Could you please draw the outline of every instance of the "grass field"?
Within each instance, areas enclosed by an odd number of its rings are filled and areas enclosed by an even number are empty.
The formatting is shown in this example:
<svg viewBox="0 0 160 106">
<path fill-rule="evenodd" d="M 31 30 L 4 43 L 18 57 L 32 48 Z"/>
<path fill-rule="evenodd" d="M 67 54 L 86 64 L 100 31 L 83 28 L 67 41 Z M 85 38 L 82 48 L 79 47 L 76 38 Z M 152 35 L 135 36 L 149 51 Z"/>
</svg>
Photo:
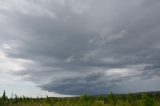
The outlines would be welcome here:
<svg viewBox="0 0 160 106">
<path fill-rule="evenodd" d="M 55 97 L 50 97 L 46 96 L 46 98 L 29 98 L 24 96 L 22 97 L 15 96 L 15 98 L 7 98 L 6 93 L 5 95 L 5 91 L 0 99 L 0 106 L 160 106 L 160 94 L 159 92 L 155 93 L 146 93 L 128 94 L 124 95 L 120 94 L 114 94 L 110 93 L 109 95 L 105 96 L 91 96 L 85 95 L 78 97 L 59 98 Z"/>
</svg>

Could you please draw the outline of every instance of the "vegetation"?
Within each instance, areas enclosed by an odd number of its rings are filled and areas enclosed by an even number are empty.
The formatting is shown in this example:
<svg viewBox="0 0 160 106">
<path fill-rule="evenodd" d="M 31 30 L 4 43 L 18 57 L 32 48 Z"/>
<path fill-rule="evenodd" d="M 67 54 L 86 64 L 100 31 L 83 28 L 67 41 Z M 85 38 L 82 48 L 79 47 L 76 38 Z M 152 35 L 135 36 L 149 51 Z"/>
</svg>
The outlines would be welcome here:
<svg viewBox="0 0 160 106">
<path fill-rule="evenodd" d="M 109 95 L 95 96 L 90 96 L 86 95 L 78 97 L 59 98 L 55 97 L 50 97 L 46 96 L 46 98 L 38 98 L 40 97 L 34 98 L 30 98 L 23 96 L 24 97 L 20 97 L 16 95 L 15 94 L 15 98 L 8 98 L 6 95 L 5 90 L 3 94 L 0 98 L 0 106 L 160 106 L 160 94 L 159 92 L 155 93 L 143 93 L 131 94 L 131 93 L 127 95 L 117 94 L 117 95 L 112 93 L 112 91 Z"/>
</svg>

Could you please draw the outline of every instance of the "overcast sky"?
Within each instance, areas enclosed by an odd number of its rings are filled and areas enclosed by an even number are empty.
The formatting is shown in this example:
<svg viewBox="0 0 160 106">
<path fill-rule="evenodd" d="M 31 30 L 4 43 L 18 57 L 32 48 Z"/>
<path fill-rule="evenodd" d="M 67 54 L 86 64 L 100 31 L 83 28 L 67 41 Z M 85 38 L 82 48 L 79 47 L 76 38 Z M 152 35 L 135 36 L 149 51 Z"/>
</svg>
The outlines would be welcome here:
<svg viewBox="0 0 160 106">
<path fill-rule="evenodd" d="M 56 96 L 90 94 L 105 94 L 111 91 L 118 93 L 122 93 L 148 91 L 155 91 L 160 90 L 160 12 L 160 0 L 0 0 L 0 94 L 5 89 L 9 96 L 14 95 L 14 94 L 32 96 L 32 97 L 49 95 L 50 96 Z"/>
</svg>

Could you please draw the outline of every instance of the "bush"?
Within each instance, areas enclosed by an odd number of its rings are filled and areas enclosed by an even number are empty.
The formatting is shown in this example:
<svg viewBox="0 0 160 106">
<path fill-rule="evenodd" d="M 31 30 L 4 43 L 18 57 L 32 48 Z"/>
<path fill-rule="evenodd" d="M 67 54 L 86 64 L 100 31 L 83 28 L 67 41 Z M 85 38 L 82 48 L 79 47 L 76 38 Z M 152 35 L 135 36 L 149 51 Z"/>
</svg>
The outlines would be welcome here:
<svg viewBox="0 0 160 106">
<path fill-rule="evenodd" d="M 96 101 L 93 106 L 105 106 L 104 101 Z"/>
<path fill-rule="evenodd" d="M 86 95 L 84 95 L 80 97 L 80 101 L 86 101 L 86 102 L 90 100 L 90 96 Z"/>
<path fill-rule="evenodd" d="M 141 100 L 141 106 L 154 106 L 155 103 L 153 98 L 149 97 L 147 94 L 143 94 Z"/>
</svg>

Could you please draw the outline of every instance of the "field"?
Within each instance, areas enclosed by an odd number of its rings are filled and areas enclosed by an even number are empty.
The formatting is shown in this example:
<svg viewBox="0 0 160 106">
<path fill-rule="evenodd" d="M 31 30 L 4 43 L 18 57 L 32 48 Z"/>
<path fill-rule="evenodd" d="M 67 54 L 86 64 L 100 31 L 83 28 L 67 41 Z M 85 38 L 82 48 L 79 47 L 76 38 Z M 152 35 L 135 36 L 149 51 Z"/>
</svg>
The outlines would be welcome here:
<svg viewBox="0 0 160 106">
<path fill-rule="evenodd" d="M 24 96 L 22 97 L 15 96 L 15 98 L 7 98 L 6 93 L 5 95 L 5 91 L 0 99 L 0 106 L 160 106 L 160 93 L 158 92 L 147 93 L 125 94 L 114 94 L 110 93 L 109 95 L 95 96 L 91 96 L 85 95 L 78 97 L 59 98 L 55 97 L 50 97 L 46 96 L 46 98 L 38 98 L 40 97 L 34 98 L 29 98 Z"/>
</svg>

